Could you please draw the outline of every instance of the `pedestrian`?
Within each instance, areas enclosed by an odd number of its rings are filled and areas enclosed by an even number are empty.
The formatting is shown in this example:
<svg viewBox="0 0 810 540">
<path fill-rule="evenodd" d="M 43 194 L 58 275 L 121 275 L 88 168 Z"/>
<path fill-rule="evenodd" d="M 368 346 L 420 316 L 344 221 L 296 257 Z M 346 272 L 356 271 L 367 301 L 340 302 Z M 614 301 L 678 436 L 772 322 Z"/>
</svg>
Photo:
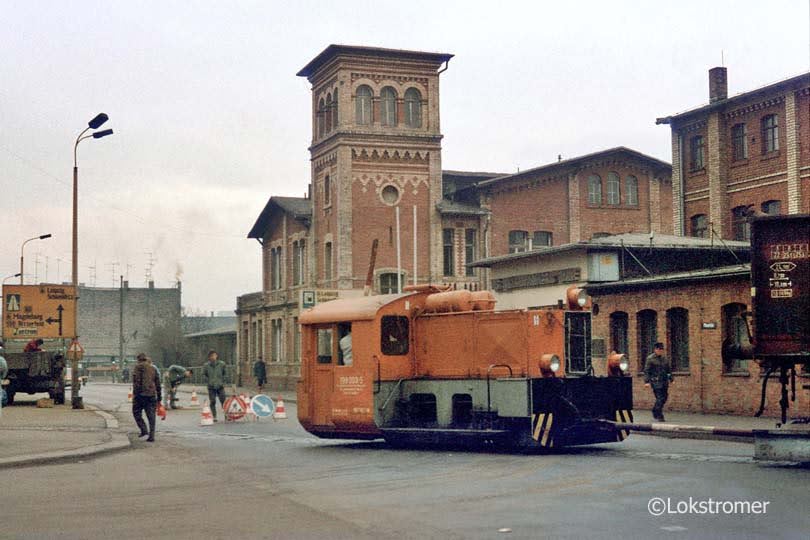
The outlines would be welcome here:
<svg viewBox="0 0 810 540">
<path fill-rule="evenodd" d="M 663 343 L 657 342 L 654 346 L 654 352 L 647 356 L 644 369 L 644 376 L 645 386 L 652 387 L 655 398 L 655 404 L 652 410 L 653 418 L 662 422 L 664 422 L 663 408 L 668 398 L 668 388 L 670 383 L 673 379 L 669 359 L 665 356 L 665 352 Z"/>
<path fill-rule="evenodd" d="M 128 367 L 124 367 L 122 371 L 122 380 L 124 383 L 128 383 L 130 378 L 130 372 Z"/>
<path fill-rule="evenodd" d="M 24 348 L 24 352 L 38 352 L 42 351 L 42 346 L 44 343 L 43 339 L 39 338 L 36 338 L 29 341 Z"/>
<path fill-rule="evenodd" d="M 3 386 L 3 382 L 6 378 L 8 374 L 8 366 L 7 362 L 3 356 L 4 344 L 2 340 L 0 340 L 0 412 L 2 411 L 3 401 L 7 398 L 5 393 L 5 389 Z"/>
<path fill-rule="evenodd" d="M 224 414 L 224 405 L 226 398 L 224 386 L 226 373 L 226 366 L 224 362 L 218 359 L 218 353 L 212 349 L 208 354 L 208 361 L 203 368 L 203 379 L 207 386 L 210 406 L 214 422 L 217 422 L 216 403 L 216 399 L 218 398 Z"/>
<path fill-rule="evenodd" d="M 263 391 L 263 387 L 266 383 L 267 377 L 266 368 L 266 364 L 260 355 L 257 360 L 253 366 L 253 373 L 255 378 L 256 378 L 258 389 L 260 393 Z"/>
<path fill-rule="evenodd" d="M 135 421 L 140 429 L 140 437 L 148 435 L 147 442 L 154 442 L 155 438 L 156 414 L 156 407 L 161 398 L 161 389 L 159 372 L 156 367 L 152 365 L 151 360 L 145 354 L 141 353 L 137 357 L 137 362 L 133 370 L 133 405 L 132 410 Z M 148 432 L 142 416 L 145 411 L 149 426 Z"/>
<path fill-rule="evenodd" d="M 177 390 L 181 383 L 192 376 L 192 371 L 182 366 L 175 364 L 167 368 L 164 378 L 164 405 L 173 409 L 177 409 L 176 403 L 177 401 L 176 396 Z"/>
<path fill-rule="evenodd" d="M 339 345 L 342 357 L 340 363 L 342 365 L 347 366 L 351 366 L 353 362 L 352 347 L 352 340 L 351 327 L 349 326 L 345 331 L 345 335 L 339 339 Z"/>
</svg>

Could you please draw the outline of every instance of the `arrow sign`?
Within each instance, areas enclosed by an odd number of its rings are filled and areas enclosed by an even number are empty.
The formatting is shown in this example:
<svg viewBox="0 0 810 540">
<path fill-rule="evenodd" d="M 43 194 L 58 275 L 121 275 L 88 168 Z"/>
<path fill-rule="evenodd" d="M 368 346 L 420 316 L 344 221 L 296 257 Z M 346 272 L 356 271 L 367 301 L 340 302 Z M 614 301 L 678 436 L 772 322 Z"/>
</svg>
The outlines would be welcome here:
<svg viewBox="0 0 810 540">
<path fill-rule="evenodd" d="M 275 410 L 275 404 L 271 398 L 262 394 L 260 394 L 253 397 L 251 401 L 251 408 L 257 417 L 271 417 Z"/>
<path fill-rule="evenodd" d="M 48 324 L 59 323 L 59 328 L 58 332 L 59 336 L 63 336 L 63 314 L 64 308 L 61 304 L 57 307 L 58 315 L 57 319 L 50 317 L 44 321 Z"/>
</svg>

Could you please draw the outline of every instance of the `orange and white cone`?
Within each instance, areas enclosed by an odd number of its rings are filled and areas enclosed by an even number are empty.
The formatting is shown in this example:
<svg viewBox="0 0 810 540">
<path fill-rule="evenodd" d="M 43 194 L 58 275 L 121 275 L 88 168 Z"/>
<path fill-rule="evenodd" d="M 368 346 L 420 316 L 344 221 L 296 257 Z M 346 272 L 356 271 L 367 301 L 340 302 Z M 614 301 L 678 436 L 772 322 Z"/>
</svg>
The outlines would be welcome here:
<svg viewBox="0 0 810 540">
<path fill-rule="evenodd" d="M 192 408 L 196 408 L 200 407 L 200 404 L 196 391 L 192 391 L 189 407 Z"/>
<path fill-rule="evenodd" d="M 207 401 L 201 412 L 200 426 L 210 426 L 214 424 L 213 416 L 210 408 Z"/>
<path fill-rule="evenodd" d="M 128 403 L 132 403 L 133 401 L 133 393 L 131 390 L 128 392 L 128 396 L 127 401 Z"/>
<path fill-rule="evenodd" d="M 277 400 L 276 410 L 273 415 L 273 419 L 287 419 L 287 416 L 283 399 L 279 396 Z"/>
</svg>

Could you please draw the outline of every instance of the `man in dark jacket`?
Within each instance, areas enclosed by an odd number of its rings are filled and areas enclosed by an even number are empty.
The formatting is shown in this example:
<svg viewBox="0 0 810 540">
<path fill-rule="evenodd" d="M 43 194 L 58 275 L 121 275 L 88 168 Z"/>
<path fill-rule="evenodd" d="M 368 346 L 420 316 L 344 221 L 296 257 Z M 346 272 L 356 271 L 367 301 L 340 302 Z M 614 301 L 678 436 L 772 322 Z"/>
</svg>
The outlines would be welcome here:
<svg viewBox="0 0 810 540">
<path fill-rule="evenodd" d="M 648 356 L 645 363 L 644 374 L 645 386 L 652 387 L 656 400 L 652 412 L 654 418 L 662 422 L 664 421 L 663 408 L 668 398 L 668 386 L 673 379 L 669 359 L 664 355 L 664 344 L 659 342 L 654 345 L 654 352 Z"/>
<path fill-rule="evenodd" d="M 224 403 L 226 399 L 226 395 L 224 389 L 226 373 L 226 366 L 224 362 L 218 359 L 218 353 L 212 349 L 208 354 L 208 360 L 203 368 L 203 379 L 207 386 L 210 406 L 214 421 L 217 422 L 216 403 L 218 397 L 224 413 Z"/>
<path fill-rule="evenodd" d="M 152 365 L 150 359 L 142 353 L 137 356 L 137 363 L 133 370 L 133 414 L 136 423 L 140 429 L 140 437 L 148 435 L 147 442 L 154 442 L 155 438 L 156 414 L 156 405 L 161 399 L 161 390 L 160 377 L 157 369 Z M 145 411 L 149 426 L 148 432 L 142 416 Z"/>
<path fill-rule="evenodd" d="M 264 360 L 259 356 L 253 367 L 253 373 L 255 378 L 256 378 L 258 389 L 260 393 L 263 391 L 263 387 L 266 383 L 267 378 L 266 369 L 266 364 Z"/>
<path fill-rule="evenodd" d="M 176 400 L 177 402 L 176 395 L 177 389 L 186 378 L 192 376 L 192 371 L 182 366 L 176 364 L 169 366 L 164 375 L 165 380 L 164 393 L 167 401 L 169 402 L 164 404 L 171 407 L 171 409 L 177 409 Z"/>
</svg>

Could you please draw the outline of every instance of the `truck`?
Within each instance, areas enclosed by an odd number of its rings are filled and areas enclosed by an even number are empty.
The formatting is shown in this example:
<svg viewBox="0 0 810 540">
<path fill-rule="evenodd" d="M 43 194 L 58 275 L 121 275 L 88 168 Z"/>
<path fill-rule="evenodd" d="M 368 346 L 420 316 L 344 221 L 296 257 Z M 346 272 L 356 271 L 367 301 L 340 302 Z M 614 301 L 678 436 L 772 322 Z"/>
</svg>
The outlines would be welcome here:
<svg viewBox="0 0 810 540">
<path fill-rule="evenodd" d="M 6 391 L 9 405 L 13 404 L 16 392 L 24 392 L 28 394 L 47 392 L 55 404 L 63 404 L 65 400 L 65 373 L 66 361 L 63 353 L 59 351 L 15 352 L 4 351 L 3 355 L 8 365 L 8 384 L 4 387 Z"/>
</svg>

